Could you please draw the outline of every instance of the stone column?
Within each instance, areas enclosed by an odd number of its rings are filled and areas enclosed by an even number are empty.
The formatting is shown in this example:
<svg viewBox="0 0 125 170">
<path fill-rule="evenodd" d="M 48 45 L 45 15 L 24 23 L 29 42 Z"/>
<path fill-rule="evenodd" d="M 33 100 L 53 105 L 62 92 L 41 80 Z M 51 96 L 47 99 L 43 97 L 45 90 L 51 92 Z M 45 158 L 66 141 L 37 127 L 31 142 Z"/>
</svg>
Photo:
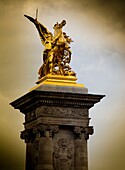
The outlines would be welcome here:
<svg viewBox="0 0 125 170">
<path fill-rule="evenodd" d="M 24 126 L 25 130 L 21 132 L 21 138 L 25 140 L 26 144 L 26 170 L 88 170 L 87 140 L 89 139 L 89 135 L 93 135 L 93 127 L 89 126 L 89 109 L 94 106 L 94 104 L 100 101 L 104 96 L 100 95 L 87 94 L 85 88 L 71 87 L 51 85 L 39 85 L 38 87 L 11 103 L 11 104 L 15 109 L 19 109 L 25 116 L 25 121 Z"/>
<path fill-rule="evenodd" d="M 85 154 L 84 151 L 85 147 L 84 144 L 83 139 L 75 139 L 74 143 L 75 145 L 74 144 L 75 149 L 74 158 L 74 166 L 75 170 L 83 170 L 85 166 L 85 170 L 88 170 L 88 166 L 87 168 L 86 164 L 84 164 L 85 160 L 84 159 L 84 153 L 87 158 L 86 152 Z"/>
<path fill-rule="evenodd" d="M 39 148 L 39 155 L 38 164 L 36 170 L 43 170 L 48 169 L 46 170 L 51 170 L 53 169 L 52 160 L 52 138 L 47 135 L 48 136 L 40 138 L 39 145 L 39 146 L 43 146 Z"/>
<path fill-rule="evenodd" d="M 75 151 L 74 155 L 75 159 L 74 160 L 74 164 L 75 170 L 88 170 L 88 161 L 87 146 L 87 140 L 88 140 L 90 133 L 92 136 L 93 132 L 93 127 L 90 127 L 88 128 L 92 130 L 89 132 L 87 132 L 86 128 L 87 130 L 87 128 L 76 126 L 74 129 L 75 138 L 74 143 Z"/>
<path fill-rule="evenodd" d="M 58 132 L 58 126 L 41 125 L 40 126 L 40 127 L 43 131 L 43 135 L 42 133 L 39 141 L 39 145 L 38 160 L 38 164 L 36 170 L 53 170 L 53 145 L 52 138 L 54 134 L 54 133 Z"/>
</svg>

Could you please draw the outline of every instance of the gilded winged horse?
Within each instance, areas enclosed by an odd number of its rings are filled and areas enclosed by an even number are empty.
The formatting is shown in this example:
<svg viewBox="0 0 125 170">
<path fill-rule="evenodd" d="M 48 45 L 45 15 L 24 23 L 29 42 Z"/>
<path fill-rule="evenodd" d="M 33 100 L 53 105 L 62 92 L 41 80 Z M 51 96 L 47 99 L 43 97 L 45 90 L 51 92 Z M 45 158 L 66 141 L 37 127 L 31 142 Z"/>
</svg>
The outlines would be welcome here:
<svg viewBox="0 0 125 170">
<path fill-rule="evenodd" d="M 38 22 L 37 17 L 35 19 L 27 15 L 23 15 L 27 18 L 33 23 L 34 23 L 38 31 L 41 41 L 45 48 L 43 54 L 43 64 L 40 68 L 38 72 L 39 76 L 40 74 L 39 78 L 41 78 L 46 75 L 48 74 L 67 75 L 75 75 L 75 74 L 71 69 L 69 65 L 71 58 L 71 53 L 69 44 L 72 42 L 72 39 L 67 36 L 65 32 L 62 31 L 63 26 L 65 26 L 66 22 L 64 19 L 61 23 L 58 23 L 58 22 L 54 25 L 53 30 L 54 28 L 54 34 L 53 34 L 42 24 Z"/>
</svg>

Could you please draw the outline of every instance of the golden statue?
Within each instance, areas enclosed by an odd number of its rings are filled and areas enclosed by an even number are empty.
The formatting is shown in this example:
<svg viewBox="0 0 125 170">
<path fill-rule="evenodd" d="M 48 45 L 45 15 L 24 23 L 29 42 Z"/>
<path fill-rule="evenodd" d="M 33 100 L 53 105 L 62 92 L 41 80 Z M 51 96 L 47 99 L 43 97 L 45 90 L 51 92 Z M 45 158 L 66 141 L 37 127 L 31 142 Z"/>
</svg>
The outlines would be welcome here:
<svg viewBox="0 0 125 170">
<path fill-rule="evenodd" d="M 38 31 L 41 41 L 45 48 L 43 54 L 43 64 L 40 68 L 38 72 L 39 76 L 39 79 L 49 74 L 54 75 L 73 76 L 77 75 L 71 70 L 69 64 L 71 60 L 71 55 L 70 46 L 69 46 L 72 41 L 72 40 L 66 33 L 62 31 L 63 26 L 67 25 L 66 24 L 66 21 L 64 20 L 60 23 L 57 22 L 53 27 L 54 31 L 54 35 L 50 32 L 48 30 L 45 26 L 38 22 L 37 17 L 38 13 L 38 9 L 36 12 L 36 17 L 35 19 L 29 16 L 25 15 L 24 16 L 34 23 Z"/>
</svg>

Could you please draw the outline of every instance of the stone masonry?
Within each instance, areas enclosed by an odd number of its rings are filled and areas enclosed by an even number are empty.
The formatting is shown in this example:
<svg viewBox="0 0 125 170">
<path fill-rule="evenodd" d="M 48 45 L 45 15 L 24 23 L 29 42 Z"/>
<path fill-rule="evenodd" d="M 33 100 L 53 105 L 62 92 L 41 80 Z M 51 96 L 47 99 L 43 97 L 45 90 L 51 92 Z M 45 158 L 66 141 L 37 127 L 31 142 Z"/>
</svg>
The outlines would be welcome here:
<svg viewBox="0 0 125 170">
<path fill-rule="evenodd" d="M 87 142 L 89 138 L 89 135 L 93 135 L 93 127 L 89 125 L 90 118 L 89 117 L 89 109 L 94 106 L 94 104 L 100 101 L 105 95 L 98 95 L 88 94 L 86 88 L 70 87 L 51 85 L 41 85 L 40 87 L 33 90 L 11 103 L 11 104 L 15 109 L 19 109 L 25 116 L 24 129 L 21 133 L 21 139 L 25 140 L 26 146 L 26 170 L 88 170 Z"/>
</svg>

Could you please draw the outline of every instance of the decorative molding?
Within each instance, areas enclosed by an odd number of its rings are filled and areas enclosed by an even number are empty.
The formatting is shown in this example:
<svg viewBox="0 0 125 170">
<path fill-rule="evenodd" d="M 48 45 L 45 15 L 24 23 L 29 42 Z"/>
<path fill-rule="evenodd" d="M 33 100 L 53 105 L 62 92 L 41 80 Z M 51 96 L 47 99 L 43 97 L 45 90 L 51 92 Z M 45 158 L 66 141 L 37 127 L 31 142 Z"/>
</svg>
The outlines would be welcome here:
<svg viewBox="0 0 125 170">
<path fill-rule="evenodd" d="M 42 123 L 38 124 L 35 128 L 37 129 L 37 133 L 39 133 L 41 137 L 46 137 L 47 136 L 47 132 L 46 134 L 47 130 L 49 133 L 49 137 L 53 137 L 54 133 L 57 133 L 58 131 L 58 126 L 54 125 L 49 125 L 41 124 Z"/>
<path fill-rule="evenodd" d="M 53 117 L 63 118 L 67 117 L 65 118 L 74 118 L 76 119 L 81 118 L 79 119 L 83 118 L 88 117 L 88 109 L 78 108 L 67 108 L 63 107 L 65 108 L 59 107 L 53 107 L 55 106 L 51 107 L 45 106 L 42 106 L 38 107 L 35 111 L 35 116 L 36 114 L 38 118 L 38 116 Z"/>
<path fill-rule="evenodd" d="M 27 122 L 35 119 L 36 117 L 36 113 L 34 109 L 33 111 L 29 112 L 28 111 L 25 115 L 25 121 Z"/>
<path fill-rule="evenodd" d="M 24 142 L 26 143 L 33 142 L 34 138 L 33 130 L 31 129 L 27 129 L 23 131 L 21 131 L 20 138 L 26 141 Z"/>
<path fill-rule="evenodd" d="M 78 139 L 82 139 L 82 134 L 84 134 L 84 139 L 87 140 L 89 139 L 89 135 L 92 135 L 94 131 L 93 128 L 93 126 L 85 127 L 75 126 L 73 131 L 75 135 L 75 138 Z"/>
<path fill-rule="evenodd" d="M 104 96 L 105 95 L 99 95 L 76 93 L 61 92 L 51 91 L 33 90 L 31 91 L 25 95 L 16 100 L 11 103 L 10 103 L 15 109 L 19 109 L 21 112 L 25 114 L 30 111 L 33 110 L 42 105 L 47 106 L 52 106 L 76 108 L 86 108 L 88 109 L 94 106 L 94 104 L 100 101 Z"/>
<path fill-rule="evenodd" d="M 59 129 L 57 125 L 49 125 L 41 124 L 41 123 L 37 125 L 30 129 L 27 129 L 21 132 L 21 136 L 20 134 L 21 139 L 24 139 L 26 143 L 33 142 L 34 142 L 34 140 L 40 137 L 52 137 L 53 139 L 54 133 L 57 133 Z M 86 140 L 90 139 L 89 138 L 89 135 L 92 135 L 94 133 L 93 126 L 83 127 L 79 126 L 75 126 L 73 130 L 74 134 L 76 139 L 82 139 L 82 134 L 84 134 L 85 141 Z"/>
<path fill-rule="evenodd" d="M 89 135 L 92 135 L 94 132 L 93 126 L 88 126 L 90 127 L 85 127 L 84 130 L 84 136 L 85 140 L 88 140 L 89 139 Z"/>
<path fill-rule="evenodd" d="M 26 143 L 32 142 L 36 141 L 34 140 L 40 138 L 38 137 L 53 137 L 54 133 L 57 133 L 58 131 L 58 126 L 54 125 L 49 125 L 41 124 L 41 123 L 37 125 L 30 129 L 27 129 L 21 132 L 21 136 L 20 134 L 21 139 L 24 139 Z M 48 131 L 49 133 L 47 133 Z M 49 136 L 47 135 L 49 134 Z"/>
<path fill-rule="evenodd" d="M 75 126 L 74 129 L 75 138 L 77 138 L 81 139 L 82 138 L 82 134 L 84 131 L 84 127 Z"/>
</svg>

